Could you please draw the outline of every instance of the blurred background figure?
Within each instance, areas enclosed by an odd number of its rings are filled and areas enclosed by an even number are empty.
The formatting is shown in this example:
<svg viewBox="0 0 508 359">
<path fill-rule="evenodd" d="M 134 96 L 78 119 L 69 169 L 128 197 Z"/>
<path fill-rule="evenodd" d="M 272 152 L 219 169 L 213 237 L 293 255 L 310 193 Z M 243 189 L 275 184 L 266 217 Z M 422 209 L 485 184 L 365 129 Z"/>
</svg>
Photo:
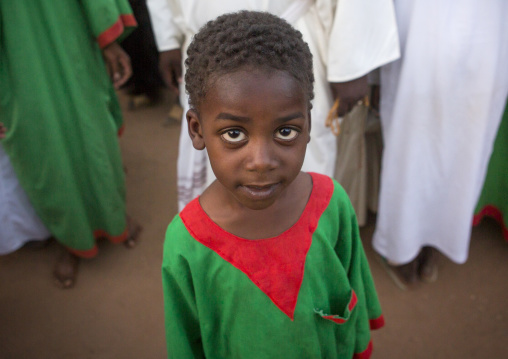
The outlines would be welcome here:
<svg viewBox="0 0 508 359">
<path fill-rule="evenodd" d="M 466 0 L 458 3 L 451 0 L 408 0 L 395 2 L 401 48 L 401 59 L 381 68 L 381 120 L 385 147 L 382 164 L 379 210 L 373 246 L 387 261 L 387 267 L 401 288 L 416 284 L 419 280 L 432 281 L 437 279 L 436 249 L 456 263 L 463 263 L 467 260 L 473 213 L 484 181 L 488 163 L 508 92 L 508 2 L 504 0 Z"/>
<path fill-rule="evenodd" d="M 160 57 L 160 69 L 167 87 L 180 92 L 180 101 L 186 114 L 188 107 L 186 94 L 179 90 L 182 80 L 182 59 L 193 35 L 208 21 L 222 14 L 242 10 L 268 11 L 285 19 L 299 30 L 314 56 L 315 98 L 313 102 L 311 140 L 308 147 L 303 169 L 333 176 L 337 149 L 337 139 L 325 125 L 326 117 L 336 98 L 340 99 L 339 116 L 348 112 L 368 93 L 367 73 L 374 69 L 399 57 L 398 41 L 392 0 L 279 0 L 275 1 L 251 0 L 205 1 L 201 0 L 147 0 Z M 211 168 L 207 167 L 207 156 L 205 151 L 196 151 L 192 146 L 186 127 L 182 126 L 179 147 L 177 170 L 179 209 L 183 208 L 188 202 L 201 193 L 214 178 Z"/>
<path fill-rule="evenodd" d="M 131 60 L 132 68 L 132 75 L 125 86 L 130 96 L 129 105 L 130 110 L 143 106 L 152 105 L 158 101 L 160 97 L 160 92 L 164 85 L 158 69 L 158 51 L 155 42 L 151 23 L 146 3 L 146 0 L 129 0 L 134 15 L 138 25 L 126 39 L 121 44 L 122 48 L 126 51 Z"/>
<path fill-rule="evenodd" d="M 0 1 L 0 120 L 6 128 L 0 151 L 0 245 L 2 254 L 14 251 L 28 241 L 53 236 L 63 249 L 54 271 L 57 283 L 66 289 L 75 284 L 79 257 L 91 258 L 97 254 L 96 238 L 107 238 L 114 242 L 124 242 L 132 246 L 139 227 L 130 227 L 126 217 L 124 175 L 118 139 L 118 134 L 122 126 L 122 118 L 115 90 L 125 83 L 131 74 L 130 60 L 118 43 L 136 24 L 127 0 L 38 0 L 30 2 L 14 1 Z"/>
<path fill-rule="evenodd" d="M 508 103 L 507 103 L 495 142 L 493 152 L 490 159 L 487 173 L 482 192 L 475 211 L 474 225 L 478 225 L 481 221 L 483 217 L 491 217 L 501 224 L 504 239 L 508 241 Z"/>
</svg>

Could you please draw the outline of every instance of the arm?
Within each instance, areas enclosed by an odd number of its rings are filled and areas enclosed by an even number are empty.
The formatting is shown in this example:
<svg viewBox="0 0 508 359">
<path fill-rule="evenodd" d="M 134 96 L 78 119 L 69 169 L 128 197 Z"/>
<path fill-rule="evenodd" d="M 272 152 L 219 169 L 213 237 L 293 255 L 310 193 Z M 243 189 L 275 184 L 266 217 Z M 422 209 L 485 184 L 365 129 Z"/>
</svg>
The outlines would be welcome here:
<svg viewBox="0 0 508 359">
<path fill-rule="evenodd" d="M 343 116 L 353 109 L 357 102 L 364 98 L 367 94 L 369 88 L 367 78 L 367 74 L 356 79 L 344 82 L 330 82 L 329 84 L 331 88 L 332 94 L 335 99 L 339 99 L 339 107 L 337 113 L 339 117 Z"/>
<path fill-rule="evenodd" d="M 95 38 L 100 48 L 102 49 L 114 42 L 120 42 L 138 25 L 132 13 L 128 0 L 81 0 L 83 9 L 83 14 L 90 27 L 92 34 Z"/>
<path fill-rule="evenodd" d="M 164 81 L 168 88 L 179 95 L 179 86 L 182 82 L 182 57 L 180 49 L 174 49 L 165 51 L 159 53 L 159 70 Z"/>
<path fill-rule="evenodd" d="M 127 0 L 111 0 L 107 1 L 97 0 L 82 0 L 83 15 L 90 26 L 91 31 L 102 51 L 102 54 L 105 61 L 108 73 L 116 89 L 123 85 L 129 78 L 132 74 L 132 70 L 129 57 L 118 44 L 118 43 L 132 31 L 137 24 L 129 4 Z"/>
<path fill-rule="evenodd" d="M 182 82 L 182 65 L 181 44 L 183 43 L 184 35 L 181 29 L 174 20 L 177 16 L 181 18 L 181 12 L 178 6 L 173 3 L 172 5 L 166 0 L 147 0 L 147 4 L 158 49 L 159 49 L 159 70 L 166 85 L 174 92 L 179 93 L 178 85 Z"/>
<path fill-rule="evenodd" d="M 169 266 L 163 265 L 162 274 L 164 302 L 166 339 L 168 358 L 204 358 L 203 348 L 201 344 L 200 331 L 192 283 L 189 272 L 186 273 L 180 269 L 173 269 Z"/>
<path fill-rule="evenodd" d="M 339 213 L 341 230 L 335 250 L 348 274 L 348 278 L 351 286 L 356 293 L 358 301 L 353 313 L 355 320 L 356 341 L 354 353 L 360 358 L 366 357 L 371 349 L 371 337 L 370 330 L 381 328 L 384 324 L 381 308 L 378 298 L 368 263 L 360 237 L 355 214 L 351 204 L 348 200 L 346 205 L 341 208 Z"/>
<path fill-rule="evenodd" d="M 342 116 L 354 107 L 356 103 L 368 93 L 368 87 L 366 75 L 374 69 L 396 59 L 400 56 L 397 30 L 395 18 L 395 13 L 392 0 L 338 0 L 335 8 L 333 24 L 331 29 L 328 47 L 328 80 L 332 89 L 332 95 L 340 100 L 339 115 Z"/>
</svg>

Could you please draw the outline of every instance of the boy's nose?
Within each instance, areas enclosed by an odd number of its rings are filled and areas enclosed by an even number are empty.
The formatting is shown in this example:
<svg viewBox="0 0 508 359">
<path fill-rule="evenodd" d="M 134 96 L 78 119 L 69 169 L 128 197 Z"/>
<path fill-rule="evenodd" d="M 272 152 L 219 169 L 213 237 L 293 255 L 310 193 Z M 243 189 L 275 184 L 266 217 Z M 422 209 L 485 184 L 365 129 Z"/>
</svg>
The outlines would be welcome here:
<svg viewBox="0 0 508 359">
<path fill-rule="evenodd" d="M 276 168 L 278 163 L 276 157 L 275 152 L 271 145 L 262 140 L 258 142 L 252 142 L 248 144 L 250 145 L 249 152 L 249 157 L 246 163 L 246 169 L 249 171 L 264 172 L 272 170 Z"/>
</svg>

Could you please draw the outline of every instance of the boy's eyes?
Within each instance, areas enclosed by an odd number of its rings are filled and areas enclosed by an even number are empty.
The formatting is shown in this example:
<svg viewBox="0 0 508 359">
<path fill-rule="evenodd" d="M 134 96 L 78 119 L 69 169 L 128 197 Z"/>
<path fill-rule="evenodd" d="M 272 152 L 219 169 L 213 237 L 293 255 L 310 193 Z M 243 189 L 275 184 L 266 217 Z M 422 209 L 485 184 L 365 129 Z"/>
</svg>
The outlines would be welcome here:
<svg viewBox="0 0 508 359">
<path fill-rule="evenodd" d="M 229 130 L 223 133 L 222 134 L 221 136 L 225 141 L 234 143 L 244 141 L 246 138 L 246 136 L 242 131 L 234 129 L 233 130 Z"/>
<path fill-rule="evenodd" d="M 226 131 L 221 134 L 221 138 L 225 141 L 231 143 L 239 143 L 244 141 L 247 139 L 247 135 L 243 131 L 239 129 L 232 129 Z M 294 139 L 298 136 L 299 132 L 295 129 L 290 127 L 283 127 L 276 130 L 274 135 L 277 139 L 285 141 L 290 141 Z"/>
<path fill-rule="evenodd" d="M 288 141 L 292 140 L 298 136 L 299 132 L 296 130 L 292 128 L 288 127 L 284 127 L 279 129 L 275 132 L 275 137 L 283 140 Z"/>
</svg>

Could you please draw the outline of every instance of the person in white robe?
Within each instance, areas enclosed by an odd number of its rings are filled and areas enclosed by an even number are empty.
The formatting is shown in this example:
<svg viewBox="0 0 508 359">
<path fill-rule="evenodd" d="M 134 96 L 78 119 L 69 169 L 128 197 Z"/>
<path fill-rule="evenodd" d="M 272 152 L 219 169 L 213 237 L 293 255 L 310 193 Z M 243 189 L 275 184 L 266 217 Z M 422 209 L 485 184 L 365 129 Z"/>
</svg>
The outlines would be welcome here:
<svg viewBox="0 0 508 359">
<path fill-rule="evenodd" d="M 456 263 L 463 263 L 467 260 L 474 208 L 479 196 L 508 91 L 508 0 L 465 0 L 458 2 L 451 0 L 395 0 L 395 4 L 401 47 L 401 58 L 381 68 L 381 118 L 384 141 L 377 223 L 373 241 L 374 248 L 387 262 L 404 285 L 436 280 L 437 276 L 436 254 L 430 255 L 428 249 L 437 250 Z"/>
<path fill-rule="evenodd" d="M 215 178 L 207 163 L 206 152 L 194 150 L 188 134 L 185 117 L 188 107 L 188 101 L 182 82 L 182 60 L 193 35 L 207 22 L 222 14 L 242 10 L 266 11 L 286 19 L 302 33 L 314 57 L 315 97 L 311 114 L 312 120 L 311 141 L 308 147 L 303 169 L 334 176 L 337 145 L 336 138 L 325 125 L 325 120 L 336 96 L 340 101 L 339 114 L 344 114 L 353 108 L 354 104 L 366 94 L 368 88 L 366 75 L 371 71 L 398 58 L 399 54 L 397 31 L 392 0 L 228 0 L 220 1 L 198 0 L 147 0 L 160 56 L 160 68 L 168 87 L 179 90 L 181 104 L 185 108 L 180 138 L 177 168 L 178 198 L 180 210 L 191 200 L 201 193 Z"/>
</svg>

